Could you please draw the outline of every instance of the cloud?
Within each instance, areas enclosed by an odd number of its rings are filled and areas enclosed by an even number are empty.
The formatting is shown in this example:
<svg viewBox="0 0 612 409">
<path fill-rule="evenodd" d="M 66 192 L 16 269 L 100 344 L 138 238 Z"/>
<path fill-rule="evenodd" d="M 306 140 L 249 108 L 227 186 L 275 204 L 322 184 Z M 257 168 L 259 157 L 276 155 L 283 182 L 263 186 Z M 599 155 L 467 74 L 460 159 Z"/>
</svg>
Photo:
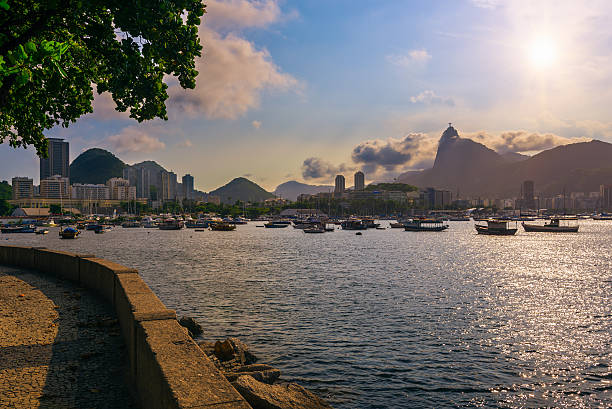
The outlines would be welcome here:
<svg viewBox="0 0 612 409">
<path fill-rule="evenodd" d="M 345 164 L 341 164 L 336 166 L 320 158 L 314 157 L 309 158 L 305 159 L 302 165 L 302 177 L 305 179 L 314 179 L 329 178 L 341 173 L 345 172 L 349 170 Z"/>
<path fill-rule="evenodd" d="M 130 126 L 123 129 L 118 133 L 110 136 L 106 139 L 106 143 L 119 153 L 132 152 L 137 152 L 148 153 L 160 150 L 165 148 L 165 144 L 155 137 L 150 135 L 146 132 L 136 126 Z"/>
<path fill-rule="evenodd" d="M 283 72 L 275 65 L 266 49 L 257 49 L 253 43 L 233 33 L 223 36 L 216 32 L 200 26 L 200 34 L 203 44 L 203 58 L 197 59 L 196 68 L 199 72 L 196 89 L 192 90 L 183 90 L 175 81 L 169 86 L 170 104 L 175 111 L 194 116 L 203 114 L 212 119 L 235 119 L 249 110 L 258 106 L 260 93 L 266 90 L 287 91 L 298 88 L 299 84 L 295 78 Z"/>
<path fill-rule="evenodd" d="M 93 113 L 87 115 L 88 118 L 99 120 L 106 120 L 129 119 L 129 110 L 125 112 L 120 112 L 115 109 L 116 105 L 112 98 L 111 94 L 107 92 L 101 94 L 97 94 L 94 84 L 94 99 L 92 105 L 93 109 Z"/>
<path fill-rule="evenodd" d="M 410 97 L 410 101 L 415 104 L 419 103 L 422 104 L 429 105 L 442 104 L 450 106 L 454 106 L 455 104 L 454 99 L 447 97 L 442 97 L 438 95 L 432 90 L 426 90 L 415 96 Z"/>
<path fill-rule="evenodd" d="M 405 54 L 392 54 L 386 56 L 387 61 L 394 65 L 404 67 L 425 66 L 432 57 L 427 50 L 423 49 L 416 49 L 412 50 Z"/>
<path fill-rule="evenodd" d="M 251 122 L 251 125 L 254 127 L 252 128 L 259 129 L 261 127 L 262 123 L 261 121 L 255 120 Z"/>
<path fill-rule="evenodd" d="M 433 162 L 436 153 L 437 143 L 435 139 L 420 133 L 410 133 L 401 138 L 389 138 L 385 140 L 379 139 L 369 140 L 362 142 L 353 148 L 352 155 L 352 160 L 356 163 L 363 164 L 368 172 L 376 172 L 379 167 L 387 171 L 394 171 L 400 167 L 422 168 L 430 166 Z"/>
<path fill-rule="evenodd" d="M 216 31 L 222 31 L 226 29 L 235 29 L 251 27 L 263 28 L 279 20 L 282 14 L 277 0 L 261 0 L 257 1 L 239 0 L 206 0 L 207 12 L 204 18 L 204 24 L 208 27 Z"/>
<path fill-rule="evenodd" d="M 591 139 L 582 137 L 574 138 L 569 138 L 550 133 L 546 133 L 530 132 L 522 130 L 510 131 L 503 132 L 497 135 L 492 135 L 484 131 L 465 135 L 465 137 L 484 144 L 499 153 L 516 152 L 530 152 L 546 150 L 557 146 L 580 142 L 588 141 Z"/>
<path fill-rule="evenodd" d="M 189 148 L 193 146 L 193 144 L 190 139 L 186 139 L 183 141 L 178 143 L 176 146 L 180 148 Z"/>
<path fill-rule="evenodd" d="M 477 7 L 489 9 L 493 9 L 497 7 L 500 3 L 500 0 L 471 0 L 471 3 Z"/>
</svg>

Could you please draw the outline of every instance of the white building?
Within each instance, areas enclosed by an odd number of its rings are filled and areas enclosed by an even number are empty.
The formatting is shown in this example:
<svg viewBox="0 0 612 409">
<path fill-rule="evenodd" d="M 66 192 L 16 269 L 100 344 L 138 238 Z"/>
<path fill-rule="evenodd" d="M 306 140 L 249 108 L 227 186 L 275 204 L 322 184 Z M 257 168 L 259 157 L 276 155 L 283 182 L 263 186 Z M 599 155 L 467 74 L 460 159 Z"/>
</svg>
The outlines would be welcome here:
<svg viewBox="0 0 612 409">
<path fill-rule="evenodd" d="M 54 176 L 40 180 L 40 194 L 41 198 L 66 199 L 70 198 L 70 190 L 69 179 L 66 177 L 62 177 L 59 175 L 54 175 Z"/>
<path fill-rule="evenodd" d="M 73 184 L 71 188 L 72 196 L 73 199 L 90 200 L 107 200 L 111 198 L 110 189 L 109 187 L 103 184 Z"/>
<path fill-rule="evenodd" d="M 128 180 L 121 178 L 110 178 L 106 183 L 110 191 L 110 198 L 113 200 L 136 200 L 136 186 L 131 186 Z"/>
<path fill-rule="evenodd" d="M 12 180 L 12 198 L 14 199 L 33 198 L 34 194 L 33 179 L 25 177 L 13 177 Z"/>
</svg>

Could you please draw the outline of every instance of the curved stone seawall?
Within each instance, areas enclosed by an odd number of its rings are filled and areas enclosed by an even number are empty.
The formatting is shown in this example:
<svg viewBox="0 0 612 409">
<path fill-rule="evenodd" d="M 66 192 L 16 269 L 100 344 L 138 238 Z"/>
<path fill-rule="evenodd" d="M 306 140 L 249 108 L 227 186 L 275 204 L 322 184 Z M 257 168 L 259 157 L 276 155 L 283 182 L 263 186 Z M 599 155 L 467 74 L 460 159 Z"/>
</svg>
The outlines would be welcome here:
<svg viewBox="0 0 612 409">
<path fill-rule="evenodd" d="M 35 247 L 4 246 L 0 247 L 0 264 L 27 268 L 70 280 L 101 295 L 116 311 L 130 360 L 130 373 L 141 407 L 146 409 L 229 408 L 246 409 L 251 407 L 218 370 L 178 323 L 175 311 L 167 309 L 140 277 L 136 270 L 90 255 L 81 255 Z"/>
</svg>

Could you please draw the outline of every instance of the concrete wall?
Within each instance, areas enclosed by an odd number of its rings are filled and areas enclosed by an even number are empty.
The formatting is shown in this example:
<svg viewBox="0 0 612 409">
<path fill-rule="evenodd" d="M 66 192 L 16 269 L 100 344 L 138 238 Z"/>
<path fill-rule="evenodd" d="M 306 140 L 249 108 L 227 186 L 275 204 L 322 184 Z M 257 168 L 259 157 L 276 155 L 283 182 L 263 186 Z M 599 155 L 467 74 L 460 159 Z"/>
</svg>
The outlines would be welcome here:
<svg viewBox="0 0 612 409">
<path fill-rule="evenodd" d="M 142 408 L 150 409 L 175 408 L 203 408 L 226 409 L 233 408 L 246 409 L 250 407 L 177 322 L 175 311 L 167 309 L 140 277 L 136 270 L 90 255 L 81 255 L 42 248 L 2 245 L 0 249 L 0 265 L 11 265 L 35 270 L 73 281 L 97 293 L 113 306 L 117 314 L 129 355 L 131 376 Z"/>
</svg>

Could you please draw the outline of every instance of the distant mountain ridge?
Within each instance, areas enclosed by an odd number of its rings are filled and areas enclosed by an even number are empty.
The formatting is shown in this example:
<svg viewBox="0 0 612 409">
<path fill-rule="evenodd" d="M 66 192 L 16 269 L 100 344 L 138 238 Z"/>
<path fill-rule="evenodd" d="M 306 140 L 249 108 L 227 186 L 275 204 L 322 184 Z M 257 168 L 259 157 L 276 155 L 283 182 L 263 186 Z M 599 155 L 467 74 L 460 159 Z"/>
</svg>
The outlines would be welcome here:
<svg viewBox="0 0 612 409">
<path fill-rule="evenodd" d="M 234 179 L 225 185 L 209 192 L 210 195 L 219 196 L 223 203 L 233 204 L 238 200 L 245 202 L 261 202 L 267 199 L 274 198 L 274 194 L 268 192 L 255 183 L 243 177 L 239 177 Z"/>
<path fill-rule="evenodd" d="M 277 186 L 274 192 L 274 194 L 285 199 L 291 200 L 293 201 L 297 200 L 297 196 L 301 194 L 314 194 L 328 192 L 333 191 L 334 186 L 328 185 L 311 185 L 295 181 L 288 181 Z"/>
<path fill-rule="evenodd" d="M 557 194 L 563 191 L 589 192 L 598 190 L 600 184 L 609 184 L 612 180 L 612 144 L 596 140 L 560 146 L 542 152 L 532 157 L 522 158 L 515 155 L 501 155 L 481 144 L 468 139 L 461 138 L 453 127 L 449 126 L 441 136 L 433 168 L 418 172 L 408 172 L 398 176 L 398 181 L 424 187 L 432 187 L 448 189 L 454 192 L 460 191 L 462 195 L 498 197 L 506 197 L 519 196 L 521 183 L 525 180 L 535 181 L 536 192 L 542 194 Z"/>
</svg>

